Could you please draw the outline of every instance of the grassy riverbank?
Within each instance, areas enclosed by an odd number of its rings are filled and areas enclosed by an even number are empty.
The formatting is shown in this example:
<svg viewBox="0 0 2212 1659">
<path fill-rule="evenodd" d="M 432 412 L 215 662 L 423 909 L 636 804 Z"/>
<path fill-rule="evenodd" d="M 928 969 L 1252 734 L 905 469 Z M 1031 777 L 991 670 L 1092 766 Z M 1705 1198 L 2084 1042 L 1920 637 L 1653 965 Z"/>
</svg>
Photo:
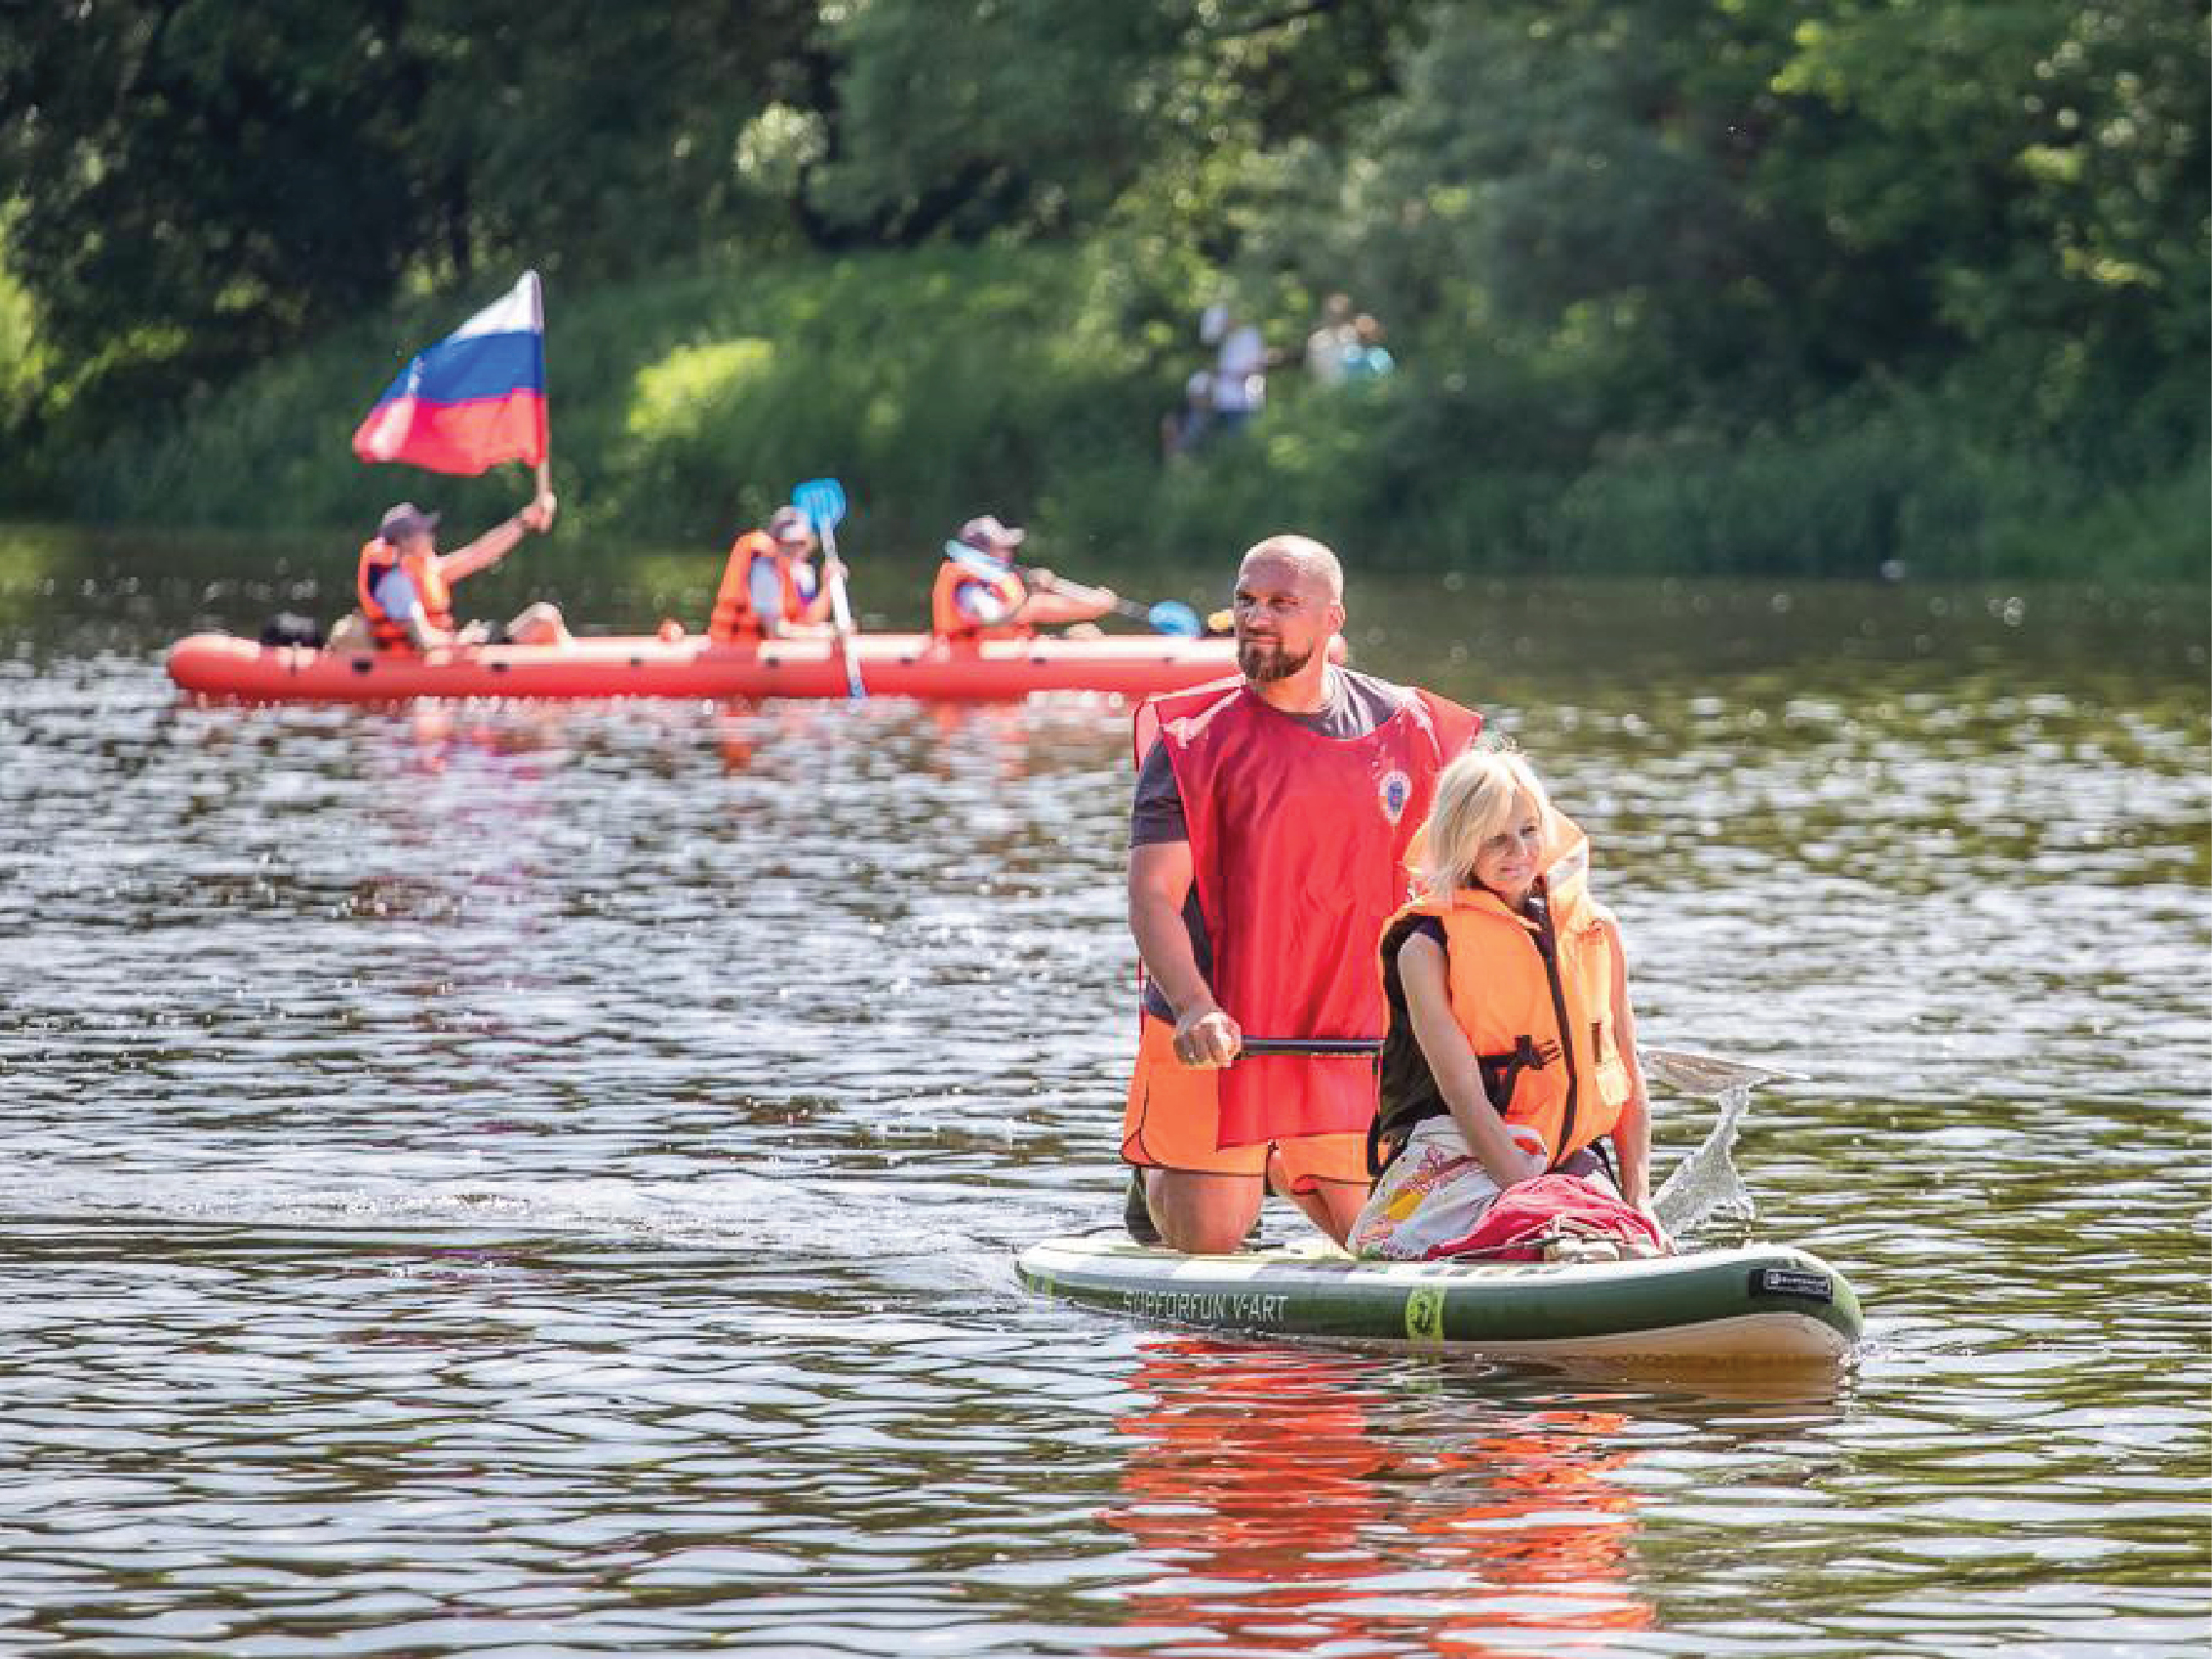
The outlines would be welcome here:
<svg viewBox="0 0 2212 1659">
<path fill-rule="evenodd" d="M 1197 273 L 1145 269 L 1130 248 L 1104 239 L 1083 247 L 938 248 L 711 270 L 549 293 L 549 352 L 556 470 L 573 533 L 613 544 L 718 544 L 810 474 L 837 473 L 853 496 L 852 536 L 927 546 L 980 509 L 1035 524 L 1057 556 L 1214 553 L 1283 525 L 1314 530 L 1373 566 L 1484 571 L 1727 573 L 2095 576 L 2119 581 L 2199 579 L 2205 563 L 2207 472 L 2173 395 L 2121 411 L 2077 444 L 2020 442 L 1965 375 L 1935 388 L 1867 387 L 1782 419 L 1747 413 L 1643 424 L 1591 396 L 1590 365 L 1568 348 L 1514 352 L 1467 337 L 1403 338 L 1394 376 L 1357 389 L 1317 390 L 1290 362 L 1274 375 L 1271 409 L 1246 433 L 1171 466 L 1158 457 L 1158 423 L 1203 357 L 1190 322 L 1204 296 Z M 469 294 L 414 301 L 259 368 L 191 406 L 87 442 L 50 434 L 46 486 L 52 505 L 86 522 L 352 533 L 399 495 L 438 501 L 465 525 L 505 512 L 524 487 L 518 476 L 467 482 L 355 462 L 349 432 L 398 364 L 485 296 Z M 1273 344 L 1301 338 L 1309 296 L 1286 290 L 1266 321 Z"/>
</svg>

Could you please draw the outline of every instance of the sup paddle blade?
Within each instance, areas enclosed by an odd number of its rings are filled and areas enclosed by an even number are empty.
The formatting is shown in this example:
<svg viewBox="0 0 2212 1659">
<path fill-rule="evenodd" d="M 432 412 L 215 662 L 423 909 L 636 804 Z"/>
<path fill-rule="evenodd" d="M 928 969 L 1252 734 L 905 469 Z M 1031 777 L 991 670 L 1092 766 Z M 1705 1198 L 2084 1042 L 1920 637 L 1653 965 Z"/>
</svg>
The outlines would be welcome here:
<svg viewBox="0 0 2212 1659">
<path fill-rule="evenodd" d="M 1638 1052 L 1645 1072 L 1654 1079 L 1689 1094 L 1716 1098 L 1732 1088 L 1781 1081 L 1804 1081 L 1800 1074 L 1707 1054 L 1639 1045 Z"/>
<path fill-rule="evenodd" d="M 1191 606 L 1175 601 L 1163 601 L 1152 605 L 1146 612 L 1146 620 L 1156 633 L 1184 638 L 1196 638 L 1202 635 L 1204 624 Z"/>
</svg>

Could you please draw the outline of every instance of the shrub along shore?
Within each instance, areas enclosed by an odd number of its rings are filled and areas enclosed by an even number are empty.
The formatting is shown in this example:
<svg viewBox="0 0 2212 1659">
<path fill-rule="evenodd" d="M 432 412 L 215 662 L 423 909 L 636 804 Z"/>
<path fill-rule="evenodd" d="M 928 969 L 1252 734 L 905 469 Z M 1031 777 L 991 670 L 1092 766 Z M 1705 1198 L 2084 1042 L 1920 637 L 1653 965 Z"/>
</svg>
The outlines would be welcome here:
<svg viewBox="0 0 2212 1659">
<path fill-rule="evenodd" d="M 1962 389 L 1865 388 L 1792 419 L 1624 430 L 1547 381 L 1543 365 L 1463 349 L 1439 366 L 1408 350 L 1388 378 L 1349 387 L 1313 386 L 1295 359 L 1304 318 L 1269 318 L 1270 344 L 1287 349 L 1258 421 L 1169 464 L 1161 459 L 1158 425 L 1205 356 L 1194 319 L 1132 328 L 1115 313 L 1110 249 L 928 249 L 674 276 L 547 295 L 554 471 L 569 533 L 612 545 L 720 545 L 809 475 L 837 474 L 853 499 L 853 536 L 929 546 L 975 511 L 1036 525 L 1053 546 L 1125 559 L 1239 546 L 1276 527 L 1305 528 L 1384 568 L 1490 572 L 2096 576 L 2118 581 L 2199 579 L 2205 561 L 2207 473 L 2200 454 L 2162 454 L 2159 422 L 2140 421 L 2119 481 L 2074 454 L 2007 447 Z M 358 463 L 347 450 L 352 428 L 405 356 L 459 320 L 476 296 L 418 300 L 274 362 L 158 422 L 120 431 L 61 466 L 64 510 L 86 522 L 351 533 L 399 496 L 438 501 L 462 525 L 502 514 L 525 488 L 519 474 L 468 481 Z"/>
<path fill-rule="evenodd" d="M 0 514 L 108 523 L 354 533 L 392 498 L 433 499 L 466 522 L 512 506 L 520 482 L 458 483 L 352 461 L 346 439 L 397 365 L 537 266 L 546 279 L 555 468 L 571 530 L 606 543 L 717 547 L 809 475 L 847 483 L 856 535 L 925 550 L 978 510 L 1036 525 L 1052 546 L 1120 559 L 1217 554 L 1284 525 L 1314 531 L 1370 565 L 1487 572 L 2204 580 L 2208 525 L 2208 73 L 2202 9 L 2039 0 L 1747 0 L 1689 8 L 1664 0 L 1211 0 L 1070 7 L 1065 0 L 829 0 L 585 9 L 598 51 L 579 57 L 541 0 L 460 7 L 308 7 L 240 45 L 205 4 L 62 8 L 0 51 Z M 1198 317 L 1217 303 L 1258 327 L 1279 360 L 1264 415 L 1233 439 L 1165 464 L 1160 425 L 1207 360 Z M 1380 321 L 1396 372 L 1342 388 L 1310 384 L 1296 360 L 1332 295 Z"/>
</svg>

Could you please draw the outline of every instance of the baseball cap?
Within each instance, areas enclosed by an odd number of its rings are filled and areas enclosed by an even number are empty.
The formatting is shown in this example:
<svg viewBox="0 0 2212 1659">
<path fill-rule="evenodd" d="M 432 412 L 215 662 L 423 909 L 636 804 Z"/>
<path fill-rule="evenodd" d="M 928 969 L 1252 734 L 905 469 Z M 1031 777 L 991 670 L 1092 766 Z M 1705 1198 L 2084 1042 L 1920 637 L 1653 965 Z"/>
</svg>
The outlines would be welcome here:
<svg viewBox="0 0 2212 1659">
<path fill-rule="evenodd" d="M 996 516 L 984 515 L 970 520 L 961 528 L 958 538 L 961 543 L 982 552 L 995 553 L 1002 548 L 1017 546 L 1024 540 L 1026 533 L 1023 529 L 1006 527 Z"/>
<path fill-rule="evenodd" d="M 411 502 L 401 502 L 388 510 L 381 520 L 377 533 L 378 539 L 396 544 L 415 535 L 434 533 L 441 519 L 441 513 L 423 511 Z"/>
<path fill-rule="evenodd" d="M 770 537 L 779 541 L 794 542 L 812 538 L 814 533 L 810 522 L 805 513 L 794 505 L 785 505 L 776 509 L 770 518 L 766 528 Z"/>
</svg>

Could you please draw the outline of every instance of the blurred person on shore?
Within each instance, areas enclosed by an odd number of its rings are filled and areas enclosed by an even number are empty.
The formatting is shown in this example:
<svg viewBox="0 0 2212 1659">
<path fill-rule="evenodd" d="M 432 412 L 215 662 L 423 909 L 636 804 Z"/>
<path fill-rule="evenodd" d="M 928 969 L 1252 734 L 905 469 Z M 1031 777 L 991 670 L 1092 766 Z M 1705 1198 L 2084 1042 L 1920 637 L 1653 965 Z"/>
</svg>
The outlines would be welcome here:
<svg viewBox="0 0 2212 1659">
<path fill-rule="evenodd" d="M 1383 328 L 1372 315 L 1362 313 L 1353 322 L 1351 339 L 1342 349 L 1341 379 L 1348 383 L 1368 382 L 1388 376 L 1395 371 L 1395 358 L 1383 344 Z"/>
<path fill-rule="evenodd" d="M 1211 373 L 1204 369 L 1193 372 L 1186 381 L 1184 406 L 1163 416 L 1161 437 L 1163 462 L 1168 463 L 1195 451 L 1205 440 L 1211 421 Z"/>
<path fill-rule="evenodd" d="M 1333 386 L 1345 379 L 1348 355 L 1357 344 L 1350 297 L 1341 292 L 1328 296 L 1323 304 L 1321 321 L 1308 336 L 1305 348 L 1305 367 L 1316 385 Z"/>
<path fill-rule="evenodd" d="M 1201 323 L 1201 341 L 1214 347 L 1215 359 L 1211 376 L 1211 431 L 1227 435 L 1238 431 L 1264 408 L 1270 355 L 1258 326 L 1243 319 L 1225 302 L 1208 307 Z"/>
</svg>

